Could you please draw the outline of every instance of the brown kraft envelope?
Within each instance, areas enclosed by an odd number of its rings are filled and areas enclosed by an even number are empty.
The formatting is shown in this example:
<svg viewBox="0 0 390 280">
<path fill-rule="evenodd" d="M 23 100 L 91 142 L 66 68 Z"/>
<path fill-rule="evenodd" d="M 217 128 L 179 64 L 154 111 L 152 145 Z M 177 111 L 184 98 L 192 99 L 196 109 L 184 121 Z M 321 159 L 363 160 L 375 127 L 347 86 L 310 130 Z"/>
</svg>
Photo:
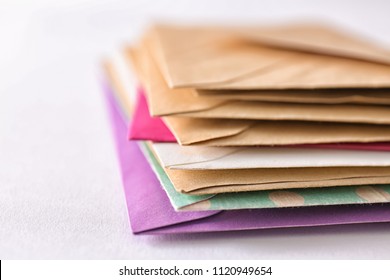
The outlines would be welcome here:
<svg viewBox="0 0 390 280">
<path fill-rule="evenodd" d="M 269 145 L 283 145 L 306 144 L 359 142 L 359 143 L 378 142 L 385 142 L 390 141 L 390 126 L 378 125 L 331 123 L 301 122 L 273 121 L 255 121 L 212 119 L 204 119 L 173 117 L 164 117 L 165 122 L 173 133 L 180 144 L 185 145 L 197 144 L 211 146 L 246 146 Z"/>
<path fill-rule="evenodd" d="M 360 38 L 345 30 L 341 30 L 340 27 L 315 23 L 302 23 L 293 23 L 275 26 L 237 28 L 236 32 L 244 37 L 269 46 L 308 52 L 321 53 L 370 61 L 390 64 L 390 50 L 376 44 L 371 43 L 367 38 Z"/>
<path fill-rule="evenodd" d="M 338 32 L 331 29 L 322 27 L 315 29 L 302 26 L 296 28 L 296 33 L 301 33 L 299 43 L 294 44 L 290 42 L 293 36 L 289 36 L 289 40 L 275 40 L 272 44 L 261 39 L 259 28 L 253 28 L 254 35 L 249 37 L 250 27 L 246 32 L 245 36 L 233 29 L 229 30 L 209 27 L 190 27 L 164 26 L 160 25 L 154 27 L 152 49 L 169 87 L 191 87 L 201 89 L 307 89 L 330 88 L 369 88 L 390 87 L 390 64 L 386 50 L 378 52 L 379 47 L 360 40 L 353 40 L 342 34 L 332 35 Z M 328 37 L 333 38 L 331 43 L 320 46 L 312 42 L 318 37 Z M 275 37 L 282 38 L 280 30 L 277 30 Z M 268 38 L 272 32 L 271 28 L 267 33 Z M 330 48 L 338 44 L 338 48 Z M 318 34 L 313 38 L 312 33 Z"/>
<path fill-rule="evenodd" d="M 252 191 L 278 189 L 340 186 L 369 184 L 383 184 L 390 183 L 390 167 L 327 167 L 317 168 L 285 168 L 263 169 L 220 170 L 180 170 L 164 169 L 177 191 L 190 194 L 197 194 Z"/>
</svg>

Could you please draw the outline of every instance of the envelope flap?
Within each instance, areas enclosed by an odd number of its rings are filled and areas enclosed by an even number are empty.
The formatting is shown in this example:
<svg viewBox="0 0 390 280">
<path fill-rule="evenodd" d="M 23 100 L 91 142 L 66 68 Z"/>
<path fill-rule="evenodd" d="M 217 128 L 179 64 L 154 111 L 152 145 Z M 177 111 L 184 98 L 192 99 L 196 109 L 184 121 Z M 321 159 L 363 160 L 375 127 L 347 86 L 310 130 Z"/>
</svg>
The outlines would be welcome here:
<svg viewBox="0 0 390 280">
<path fill-rule="evenodd" d="M 184 167 L 188 166 L 187 165 L 212 163 L 219 159 L 223 159 L 228 155 L 236 152 L 244 148 L 224 147 L 216 147 L 194 146 L 181 146 L 176 143 L 153 143 L 151 146 L 164 168 L 183 169 L 188 169 Z M 184 168 L 181 168 L 182 165 Z"/>
<path fill-rule="evenodd" d="M 140 79 L 146 91 L 150 111 L 152 116 L 162 116 L 180 113 L 193 112 L 210 109 L 221 104 L 226 103 L 226 101 L 214 98 L 204 99 L 197 96 L 193 89 L 170 89 L 164 79 L 155 62 L 148 51 L 149 40 L 147 36 L 143 41 L 140 48 L 136 49 L 130 49 L 128 58 L 132 58 L 128 62 L 133 64 L 135 68 L 139 68 L 137 72 L 140 76 Z"/>
<path fill-rule="evenodd" d="M 364 43 L 355 46 L 355 41 L 329 31 L 330 35 L 322 37 L 321 43 L 307 43 L 312 33 L 319 35 L 313 31 L 304 32 L 304 28 L 300 31 L 303 35 L 297 37 L 295 44 L 291 43 L 287 37 L 285 44 L 289 43 L 288 47 L 281 48 L 282 42 L 275 39 L 282 37 L 280 31 L 274 33 L 275 42 L 279 42 L 278 47 L 272 47 L 259 43 L 261 38 L 259 30 L 263 28 L 248 28 L 245 32 L 238 28 L 183 27 L 157 26 L 153 32 L 152 52 L 156 59 L 163 73 L 165 79 L 170 87 L 191 87 L 207 89 L 246 89 L 339 88 L 378 87 L 390 87 L 390 67 L 386 58 L 386 51 Z M 329 48 L 339 37 L 343 38 L 339 47 Z M 266 31 L 267 38 L 271 37 L 272 31 Z M 372 63 L 379 61 L 380 57 L 382 63 Z"/>
<path fill-rule="evenodd" d="M 178 170 L 166 169 L 165 171 L 175 187 L 178 191 L 187 192 L 210 187 L 236 185 L 244 185 L 291 182 L 301 182 L 342 179 L 385 177 L 389 178 L 390 167 L 312 167 L 310 168 L 290 168 L 286 169 L 280 168 L 238 169 L 240 170 Z"/>
<path fill-rule="evenodd" d="M 271 67 L 285 57 L 292 55 L 284 51 L 262 48 L 264 52 L 259 52 L 259 46 L 255 44 L 248 44 L 230 31 L 222 28 L 203 27 L 186 27 L 164 26 L 156 26 L 151 33 L 152 40 L 151 49 L 154 56 L 157 61 L 166 81 L 171 88 L 180 87 L 192 87 L 201 84 L 210 84 L 228 81 L 232 79 L 250 74 L 250 73 Z"/>
<path fill-rule="evenodd" d="M 176 142 L 176 139 L 160 118 L 151 118 L 146 101 L 146 99 L 143 93 L 142 89 L 139 89 L 138 100 L 137 98 L 136 108 L 134 112 L 133 117 L 130 122 L 129 137 L 130 140 L 142 140 L 146 139 L 154 141 L 171 142 Z"/>
<path fill-rule="evenodd" d="M 286 25 L 261 28 L 243 28 L 237 33 L 248 39 L 272 46 L 281 48 L 312 52 L 322 54 L 333 55 L 365 60 L 374 62 L 390 64 L 390 49 L 378 45 L 353 35 L 349 35 L 351 32 L 344 31 L 338 28 L 318 23 L 300 23 Z"/>
<path fill-rule="evenodd" d="M 182 145 L 186 145 L 199 142 L 218 139 L 239 134 L 246 130 L 255 123 L 255 121 L 243 120 L 234 120 L 230 119 L 226 120 L 220 119 L 204 119 L 181 117 L 164 117 L 163 119 L 178 141 Z"/>
<path fill-rule="evenodd" d="M 152 148 L 162 164 L 165 168 L 181 170 L 210 170 L 233 169 L 271 168 L 314 167 L 328 167 L 337 166 L 341 167 L 352 166 L 390 166 L 390 158 L 388 152 L 320 149 L 301 148 L 295 147 L 291 148 L 285 147 L 218 147 L 196 146 L 181 146 L 176 143 L 153 143 Z"/>
</svg>

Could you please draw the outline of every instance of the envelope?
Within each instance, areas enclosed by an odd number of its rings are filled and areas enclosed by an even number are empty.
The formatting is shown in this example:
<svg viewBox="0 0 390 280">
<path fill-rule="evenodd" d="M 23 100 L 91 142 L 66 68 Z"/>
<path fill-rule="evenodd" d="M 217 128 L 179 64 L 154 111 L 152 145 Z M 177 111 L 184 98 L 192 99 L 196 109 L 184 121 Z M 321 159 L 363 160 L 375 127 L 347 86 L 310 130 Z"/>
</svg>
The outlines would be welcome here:
<svg viewBox="0 0 390 280">
<path fill-rule="evenodd" d="M 324 167 L 318 168 L 314 167 L 312 168 L 264 168 L 250 169 L 228 170 L 177 170 L 167 169 L 165 170 L 170 180 L 178 192 L 190 194 L 210 194 L 234 192 L 242 192 L 262 190 L 326 187 L 337 186 L 344 186 L 370 184 L 386 184 L 390 183 L 390 167 Z"/>
<path fill-rule="evenodd" d="M 390 166 L 390 153 L 379 151 L 362 151 L 340 150 L 334 150 L 315 148 L 285 147 L 217 147 L 195 146 L 181 146 L 176 143 L 156 143 L 148 142 L 149 149 L 151 149 L 158 158 L 161 164 L 164 168 L 180 170 L 215 170 L 238 169 L 267 168 L 290 168 L 313 167 L 339 167 Z"/>
<path fill-rule="evenodd" d="M 126 127 L 115 103 L 109 87 L 105 86 L 106 97 L 115 140 L 122 177 L 123 185 L 132 231 L 139 234 L 163 234 L 220 231 L 243 230 L 275 228 L 317 226 L 328 225 L 361 223 L 390 222 L 390 206 L 386 204 L 330 206 L 316 207 L 309 211 L 303 207 L 249 210 L 217 211 L 189 212 L 175 212 L 157 179 L 151 171 L 136 142 L 126 142 Z"/>
<path fill-rule="evenodd" d="M 390 89 L 377 89 L 373 90 L 367 89 L 348 89 L 344 90 L 338 89 L 329 90 L 323 89 L 318 89 L 316 90 L 260 90 L 262 91 L 251 90 L 195 90 L 197 95 L 204 96 L 202 97 L 218 98 L 222 100 L 241 100 L 252 101 L 275 102 L 298 103 L 334 104 L 369 104 L 386 105 L 390 104 Z"/>
<path fill-rule="evenodd" d="M 138 95 L 138 92 L 134 75 L 132 74 L 134 70 L 130 69 L 124 60 L 121 52 L 116 52 L 108 58 L 104 60 L 102 64 L 103 73 L 109 81 L 112 88 L 113 94 L 117 100 L 121 100 L 116 104 L 122 107 L 121 114 L 125 114 L 127 119 L 130 119 L 130 115 L 132 114 L 135 109 L 136 99 Z"/>
<path fill-rule="evenodd" d="M 176 142 L 176 139 L 171 132 L 161 120 L 159 117 L 151 117 L 147 105 L 146 99 L 141 88 L 139 90 L 139 94 L 134 115 L 130 127 L 130 139 L 137 140 L 150 140 L 158 142 Z M 320 144 L 298 145 L 294 145 L 293 147 L 321 148 L 334 149 L 370 150 L 390 151 L 390 144 L 385 142 L 383 143 L 348 143 L 342 144 L 338 143 L 332 144 Z"/>
<path fill-rule="evenodd" d="M 338 26 L 332 26 L 328 24 L 311 22 L 301 23 L 296 22 L 277 26 L 269 26 L 261 28 L 257 27 L 248 27 L 236 29 L 237 32 L 244 37 L 250 38 L 260 43 L 280 48 L 292 49 L 306 52 L 323 53 L 338 56 L 360 59 L 370 61 L 375 61 L 381 63 L 390 63 L 390 52 L 388 48 L 369 42 L 367 38 L 359 38 L 349 34 L 348 30 L 343 30 Z"/>
<path fill-rule="evenodd" d="M 141 147 L 143 147 L 144 154 L 167 194 L 173 207 L 178 211 L 193 211 L 247 209 L 256 209 L 282 207 L 300 207 L 326 205 L 351 204 L 364 203 L 381 203 L 390 201 L 390 185 L 360 186 L 350 186 L 346 187 L 340 186 L 325 188 L 316 188 L 296 189 L 229 193 L 224 193 L 212 195 L 189 195 L 177 192 L 168 177 L 165 171 L 146 142 L 142 142 Z"/>
<path fill-rule="evenodd" d="M 168 84 L 171 88 L 190 87 L 201 89 L 297 89 L 340 88 L 377 88 L 390 86 L 390 79 L 389 52 L 366 41 L 356 40 L 327 27 L 318 28 L 314 25 L 300 26 L 289 25 L 299 35 L 299 45 L 289 43 L 297 36 L 279 32 L 285 27 L 270 29 L 265 33 L 269 37 L 282 38 L 286 35 L 288 39 L 279 41 L 276 47 L 271 47 L 270 41 L 258 39 L 265 28 L 248 28 L 244 35 L 236 30 L 229 31 L 219 30 L 212 27 L 187 27 L 159 25 L 152 30 L 154 42 L 152 46 L 153 53 Z M 331 38 L 327 44 L 322 44 L 327 38 Z M 313 42 L 319 38 L 323 38 L 318 43 Z M 236 32 L 236 36 L 232 36 L 232 32 Z M 307 46 L 306 49 L 297 46 Z"/>
<path fill-rule="evenodd" d="M 147 44 L 143 44 L 140 49 L 129 49 L 129 53 L 124 59 L 131 57 L 131 61 L 127 62 L 137 68 L 141 68 L 135 72 L 140 74 L 140 78 L 146 91 L 149 105 L 152 116 L 177 116 L 197 118 L 213 118 L 242 119 L 265 120 L 288 120 L 362 123 L 390 124 L 390 106 L 345 104 L 302 104 L 233 100 L 228 101 L 214 98 L 206 98 L 203 96 L 194 94 L 194 89 L 170 89 L 159 71 L 157 66 L 151 58 L 147 51 Z"/>
<path fill-rule="evenodd" d="M 166 124 L 181 145 L 191 145 L 195 144 L 209 146 L 231 146 L 286 145 L 309 144 L 338 143 L 355 142 L 362 143 L 390 141 L 390 126 L 383 125 L 353 124 L 336 123 L 280 121 L 248 121 L 242 120 L 204 119 L 177 117 L 165 117 L 164 120 Z"/>
</svg>

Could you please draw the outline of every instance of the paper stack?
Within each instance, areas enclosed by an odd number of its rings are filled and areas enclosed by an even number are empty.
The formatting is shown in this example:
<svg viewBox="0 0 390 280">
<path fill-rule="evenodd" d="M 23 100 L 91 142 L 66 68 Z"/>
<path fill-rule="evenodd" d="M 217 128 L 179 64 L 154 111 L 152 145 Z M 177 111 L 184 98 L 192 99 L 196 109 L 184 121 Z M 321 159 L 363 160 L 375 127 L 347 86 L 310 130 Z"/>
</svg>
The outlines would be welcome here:
<svg viewBox="0 0 390 280">
<path fill-rule="evenodd" d="M 262 27 L 234 27 L 157 25 L 147 31 L 137 44 L 125 48 L 105 63 L 106 91 L 116 137 L 131 225 L 134 233 L 169 233 L 236 230 L 283 227 L 310 226 L 390 221 L 390 88 L 390 51 L 337 29 L 315 24 L 291 24 L 282 26 Z"/>
</svg>

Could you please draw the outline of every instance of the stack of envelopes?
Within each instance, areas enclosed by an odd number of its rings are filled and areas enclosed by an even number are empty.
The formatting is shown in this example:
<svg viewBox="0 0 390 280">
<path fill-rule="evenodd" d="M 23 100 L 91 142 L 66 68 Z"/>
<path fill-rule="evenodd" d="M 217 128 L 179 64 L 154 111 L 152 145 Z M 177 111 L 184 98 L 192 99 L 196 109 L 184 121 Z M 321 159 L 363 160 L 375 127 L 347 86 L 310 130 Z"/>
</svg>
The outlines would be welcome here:
<svg viewBox="0 0 390 280">
<path fill-rule="evenodd" d="M 390 51 L 365 40 L 357 38 L 337 29 L 314 24 L 292 24 L 283 26 L 261 27 L 205 27 L 158 25 L 148 30 L 137 44 L 123 49 L 105 63 L 106 91 L 116 137 L 131 225 L 135 233 L 148 232 L 159 233 L 215 231 L 283 227 L 325 225 L 390 221 L 390 117 Z"/>
</svg>

